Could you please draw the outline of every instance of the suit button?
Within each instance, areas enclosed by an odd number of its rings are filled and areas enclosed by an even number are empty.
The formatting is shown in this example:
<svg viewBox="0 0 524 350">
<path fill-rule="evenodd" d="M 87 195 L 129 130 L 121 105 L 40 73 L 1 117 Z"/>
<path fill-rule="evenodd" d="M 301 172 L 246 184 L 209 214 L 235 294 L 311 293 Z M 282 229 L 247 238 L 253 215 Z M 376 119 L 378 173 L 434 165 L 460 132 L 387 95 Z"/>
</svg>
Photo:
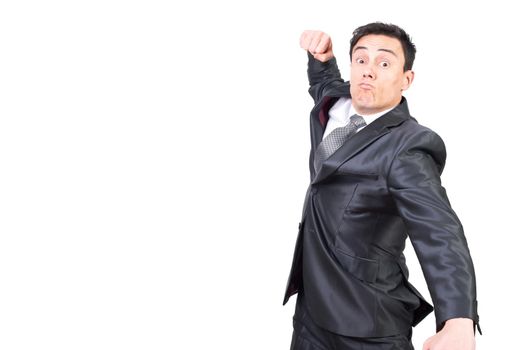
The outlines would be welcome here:
<svg viewBox="0 0 524 350">
<path fill-rule="evenodd" d="M 312 187 L 314 188 L 311 188 L 311 192 L 312 194 L 316 194 L 318 190 L 316 187 Z"/>
</svg>

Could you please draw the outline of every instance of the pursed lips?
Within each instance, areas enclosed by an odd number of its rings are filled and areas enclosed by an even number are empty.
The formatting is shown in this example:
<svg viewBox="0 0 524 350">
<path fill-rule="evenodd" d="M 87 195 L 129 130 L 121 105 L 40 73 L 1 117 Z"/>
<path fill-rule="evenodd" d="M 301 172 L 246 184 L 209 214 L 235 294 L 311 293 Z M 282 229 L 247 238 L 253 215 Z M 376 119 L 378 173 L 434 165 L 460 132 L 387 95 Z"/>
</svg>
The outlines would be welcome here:
<svg viewBox="0 0 524 350">
<path fill-rule="evenodd" d="M 366 90 L 370 90 L 374 88 L 371 84 L 365 83 L 360 83 L 359 86 L 361 89 Z"/>
</svg>

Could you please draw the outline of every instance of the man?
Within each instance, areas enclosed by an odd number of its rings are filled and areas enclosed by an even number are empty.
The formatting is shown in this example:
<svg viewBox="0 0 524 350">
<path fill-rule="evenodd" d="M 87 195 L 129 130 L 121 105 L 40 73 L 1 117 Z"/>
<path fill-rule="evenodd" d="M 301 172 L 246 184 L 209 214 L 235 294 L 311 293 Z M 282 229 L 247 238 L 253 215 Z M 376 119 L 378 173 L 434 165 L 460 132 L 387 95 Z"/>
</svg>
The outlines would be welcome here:
<svg viewBox="0 0 524 350">
<path fill-rule="evenodd" d="M 423 350 L 472 350 L 475 346 L 474 336 L 478 321 L 474 267 L 460 221 L 452 209 L 440 180 L 446 157 L 445 144 L 435 132 L 419 124 L 410 116 L 406 100 L 401 94 L 412 85 L 414 77 L 412 67 L 415 55 L 415 47 L 404 30 L 394 25 L 371 23 L 356 29 L 350 44 L 351 72 L 350 83 L 342 80 L 333 54 L 330 36 L 320 31 L 304 31 L 299 42 L 308 53 L 309 92 L 315 101 L 310 120 L 311 136 L 310 171 L 311 182 L 306 195 L 292 266 L 284 299 L 284 305 L 292 295 L 298 292 L 291 349 L 412 349 L 411 330 L 434 309 L 408 281 L 408 272 L 403 253 L 406 237 L 410 238 L 422 268 L 435 308 L 437 333 L 424 343 Z"/>
</svg>

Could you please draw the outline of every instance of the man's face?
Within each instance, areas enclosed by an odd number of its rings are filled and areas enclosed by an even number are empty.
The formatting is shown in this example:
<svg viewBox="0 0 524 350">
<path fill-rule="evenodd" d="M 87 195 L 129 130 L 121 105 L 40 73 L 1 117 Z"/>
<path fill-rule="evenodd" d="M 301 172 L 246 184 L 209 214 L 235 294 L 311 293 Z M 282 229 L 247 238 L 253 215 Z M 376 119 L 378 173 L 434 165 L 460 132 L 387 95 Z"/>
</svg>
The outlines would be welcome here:
<svg viewBox="0 0 524 350">
<path fill-rule="evenodd" d="M 357 112 L 365 115 L 370 114 L 377 113 L 396 106 L 401 100 L 402 92 L 408 89 L 412 82 L 415 74 L 410 70 L 405 72 L 403 70 L 405 59 L 401 43 L 398 39 L 382 35 L 366 35 L 360 39 L 354 46 L 352 54 L 350 86 L 350 91 L 353 104 Z"/>
</svg>

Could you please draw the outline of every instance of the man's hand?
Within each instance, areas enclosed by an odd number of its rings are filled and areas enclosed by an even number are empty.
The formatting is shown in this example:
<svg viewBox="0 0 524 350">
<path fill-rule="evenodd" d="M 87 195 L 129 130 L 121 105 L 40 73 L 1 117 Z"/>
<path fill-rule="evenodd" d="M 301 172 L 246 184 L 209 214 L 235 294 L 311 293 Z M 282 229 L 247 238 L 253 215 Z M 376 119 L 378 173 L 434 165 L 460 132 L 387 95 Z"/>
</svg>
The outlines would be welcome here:
<svg viewBox="0 0 524 350">
<path fill-rule="evenodd" d="M 300 38 L 300 46 L 304 49 L 312 54 L 314 58 L 324 63 L 334 57 L 332 49 L 332 42 L 330 36 L 325 33 L 321 31 L 305 30 L 302 34 Z"/>
<path fill-rule="evenodd" d="M 475 350 L 475 341 L 473 327 L 473 320 L 466 318 L 456 318 L 454 319 L 447 320 L 441 331 L 429 338 L 424 342 L 422 350 Z"/>
</svg>

